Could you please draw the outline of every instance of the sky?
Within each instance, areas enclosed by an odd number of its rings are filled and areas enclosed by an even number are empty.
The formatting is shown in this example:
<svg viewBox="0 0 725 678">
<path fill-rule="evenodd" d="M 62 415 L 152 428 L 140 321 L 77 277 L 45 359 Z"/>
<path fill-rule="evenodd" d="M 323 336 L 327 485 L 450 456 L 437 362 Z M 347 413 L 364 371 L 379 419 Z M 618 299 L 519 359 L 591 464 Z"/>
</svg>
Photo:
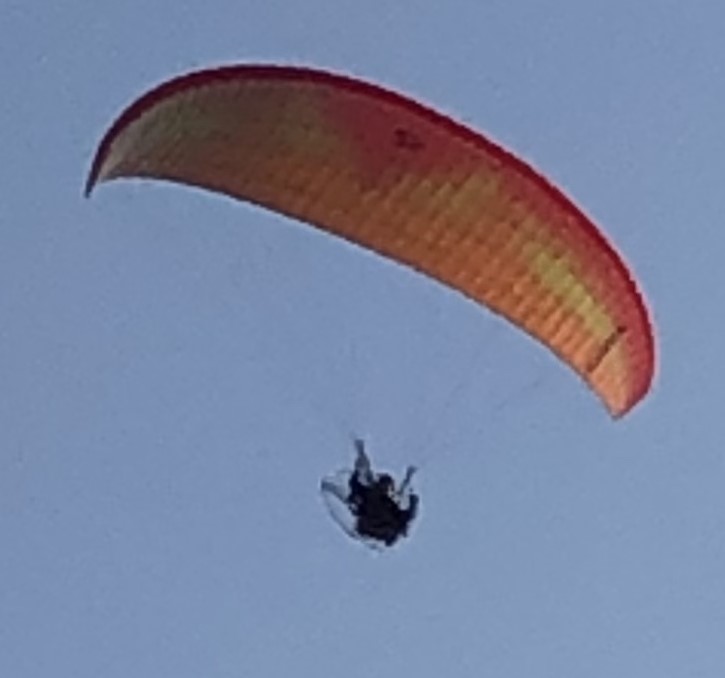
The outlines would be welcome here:
<svg viewBox="0 0 725 678">
<path fill-rule="evenodd" d="M 400 2 L 377 7 L 345 0 L 140 2 L 4 0 L 0 15 L 0 380 L 0 677 L 29 678 L 376 676 L 539 678 L 627 676 L 721 678 L 725 669 L 725 461 L 722 448 L 723 216 L 725 167 L 723 3 L 614 0 Z M 658 373 L 652 392 L 629 416 L 615 423 L 578 379 L 540 346 L 478 306 L 418 275 L 270 213 L 204 192 L 153 183 L 117 182 L 84 199 L 81 191 L 97 142 L 116 115 L 147 88 L 193 69 L 239 62 L 303 64 L 354 75 L 405 93 L 479 130 L 534 165 L 594 218 L 632 267 L 652 310 L 658 340 Z M 375 465 L 398 473 L 416 463 L 423 509 L 409 539 L 382 555 L 351 541 L 331 522 L 317 493 L 320 477 L 351 462 L 353 435 L 365 436 Z"/>
</svg>

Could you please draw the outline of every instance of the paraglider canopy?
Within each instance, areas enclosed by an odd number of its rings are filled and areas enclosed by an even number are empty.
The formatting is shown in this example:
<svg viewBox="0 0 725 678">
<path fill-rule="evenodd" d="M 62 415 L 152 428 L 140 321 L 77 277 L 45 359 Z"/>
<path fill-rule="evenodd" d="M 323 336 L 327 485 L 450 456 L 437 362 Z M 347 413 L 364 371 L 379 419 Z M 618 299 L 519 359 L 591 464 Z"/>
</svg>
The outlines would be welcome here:
<svg viewBox="0 0 725 678">
<path fill-rule="evenodd" d="M 590 219 L 561 192 L 528 165 L 483 136 L 399 94 L 353 78 L 307 68 L 264 65 L 240 65 L 196 72 L 168 81 L 131 104 L 112 125 L 99 146 L 85 187 L 88 194 L 97 183 L 123 177 L 157 178 L 202 187 L 263 206 L 295 218 L 420 271 L 503 316 L 548 347 L 588 383 L 614 418 L 625 414 L 648 393 L 654 374 L 654 336 L 646 307 L 627 265 Z"/>
</svg>

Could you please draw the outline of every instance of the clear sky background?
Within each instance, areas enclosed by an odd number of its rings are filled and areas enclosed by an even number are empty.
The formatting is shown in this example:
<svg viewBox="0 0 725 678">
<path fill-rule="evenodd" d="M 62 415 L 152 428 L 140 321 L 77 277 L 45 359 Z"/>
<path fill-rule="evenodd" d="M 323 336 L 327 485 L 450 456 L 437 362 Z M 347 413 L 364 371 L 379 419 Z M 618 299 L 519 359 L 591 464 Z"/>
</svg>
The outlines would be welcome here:
<svg viewBox="0 0 725 678">
<path fill-rule="evenodd" d="M 2 678 L 216 678 L 297 676 L 538 677 L 722 678 L 725 673 L 725 476 L 723 403 L 725 96 L 722 2 L 592 0 L 361 3 L 342 0 L 262 1 L 3 0 L 0 13 L 0 670 Z M 537 344 L 456 294 L 379 258 L 247 205 L 180 187 L 118 181 L 85 200 L 81 188 L 99 137 L 122 108 L 152 85 L 190 69 L 243 61 L 302 63 L 357 75 L 406 93 L 484 132 L 539 168 L 597 221 L 632 265 L 654 312 L 659 338 L 659 373 L 653 393 L 627 419 L 614 423 L 576 377 Z M 351 461 L 350 435 L 365 435 L 376 464 L 396 471 L 417 462 L 423 506 L 411 539 L 382 556 L 346 539 L 328 518 L 316 493 L 320 476 Z"/>
</svg>

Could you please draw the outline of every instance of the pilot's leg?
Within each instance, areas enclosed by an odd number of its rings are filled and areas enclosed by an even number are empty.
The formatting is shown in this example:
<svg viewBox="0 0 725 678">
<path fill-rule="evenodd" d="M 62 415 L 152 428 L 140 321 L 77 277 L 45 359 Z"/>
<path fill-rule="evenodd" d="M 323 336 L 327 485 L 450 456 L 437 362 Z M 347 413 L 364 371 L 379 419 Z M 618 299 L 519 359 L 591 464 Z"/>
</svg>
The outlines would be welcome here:
<svg viewBox="0 0 725 678">
<path fill-rule="evenodd" d="M 356 456 L 354 470 L 357 477 L 360 482 L 365 485 L 371 485 L 374 481 L 374 477 L 371 468 L 370 460 L 365 451 L 364 446 L 364 441 L 360 439 L 355 439 Z"/>
</svg>

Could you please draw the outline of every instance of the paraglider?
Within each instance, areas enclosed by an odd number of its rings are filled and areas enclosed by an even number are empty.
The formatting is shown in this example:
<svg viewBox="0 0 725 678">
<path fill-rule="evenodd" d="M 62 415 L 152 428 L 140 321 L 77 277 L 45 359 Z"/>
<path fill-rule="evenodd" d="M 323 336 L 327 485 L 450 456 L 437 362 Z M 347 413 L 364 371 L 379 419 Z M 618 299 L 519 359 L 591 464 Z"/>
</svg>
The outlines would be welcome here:
<svg viewBox="0 0 725 678">
<path fill-rule="evenodd" d="M 204 188 L 266 207 L 342 238 L 423 273 L 501 315 L 548 347 L 592 388 L 614 418 L 627 414 L 648 392 L 654 373 L 654 336 L 645 303 L 626 264 L 589 218 L 556 188 L 532 168 L 485 137 L 404 96 L 358 79 L 308 68 L 266 65 L 238 65 L 196 72 L 170 80 L 142 96 L 121 114 L 100 143 L 86 183 L 86 195 L 99 183 L 123 177 L 160 179 Z"/>
<path fill-rule="evenodd" d="M 418 271 L 505 318 L 550 349 L 587 383 L 614 419 L 623 416 L 645 397 L 651 387 L 655 365 L 655 339 L 646 304 L 627 265 L 593 222 L 559 190 L 527 164 L 482 135 L 398 93 L 351 77 L 303 67 L 264 65 L 237 65 L 195 72 L 172 79 L 143 95 L 123 111 L 100 141 L 84 190 L 88 196 L 97 184 L 120 178 L 159 179 L 203 188 L 271 209 Z M 339 523 L 354 519 L 345 529 L 350 536 L 390 546 L 406 535 L 417 512 L 418 496 L 410 491 L 411 469 L 398 489 L 390 476 L 373 473 L 362 443 L 358 441 L 356 468 L 341 479 L 323 479 L 321 489 L 330 509 L 345 508 Z"/>
<path fill-rule="evenodd" d="M 409 527 L 418 514 L 419 496 L 410 488 L 415 468 L 409 465 L 403 480 L 396 489 L 394 478 L 387 473 L 374 473 L 362 439 L 355 439 L 356 457 L 353 472 L 343 474 L 343 478 L 324 478 L 321 483 L 321 490 L 333 516 L 349 535 L 374 544 L 383 544 L 388 547 L 392 546 L 402 537 L 408 536 Z M 345 506 L 354 519 L 354 525 L 347 525 L 344 518 L 337 519 L 331 500 L 336 500 Z"/>
</svg>

